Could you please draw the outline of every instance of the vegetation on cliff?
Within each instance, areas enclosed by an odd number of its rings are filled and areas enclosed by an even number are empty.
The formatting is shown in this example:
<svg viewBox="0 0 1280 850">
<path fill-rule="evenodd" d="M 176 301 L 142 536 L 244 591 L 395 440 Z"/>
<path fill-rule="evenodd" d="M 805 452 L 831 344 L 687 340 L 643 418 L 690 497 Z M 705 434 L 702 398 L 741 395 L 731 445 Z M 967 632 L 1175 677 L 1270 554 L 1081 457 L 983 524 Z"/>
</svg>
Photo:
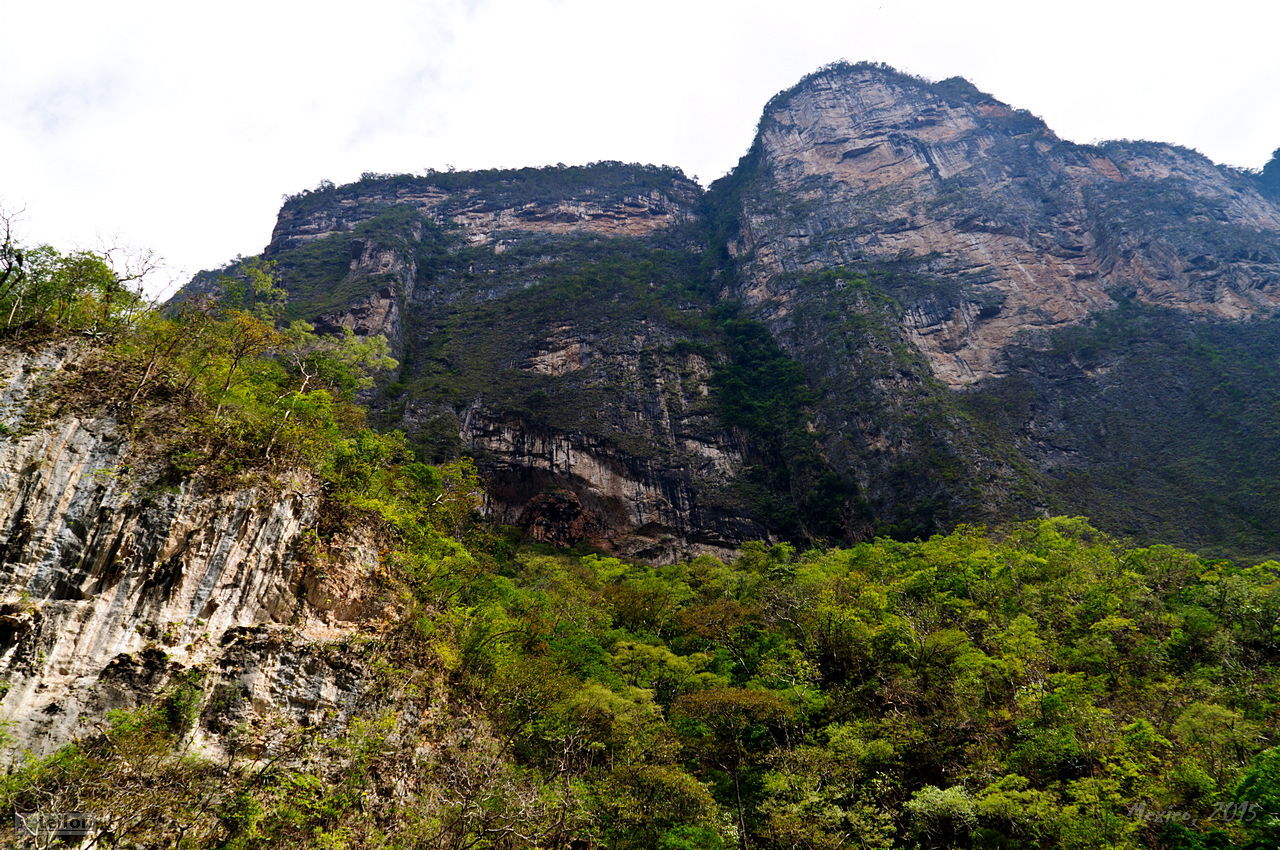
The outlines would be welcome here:
<svg viewBox="0 0 1280 850">
<path fill-rule="evenodd" d="M 508 206 L 552 200 L 585 192 L 612 193 L 670 189 L 675 184 L 694 186 L 679 168 L 613 161 L 601 161 L 581 166 L 558 165 L 554 166 L 462 171 L 430 169 L 421 174 L 383 174 L 367 172 L 357 182 L 339 187 L 329 181 L 322 181 L 317 187 L 286 197 L 285 214 L 303 214 L 331 203 L 338 193 L 361 195 L 366 192 L 376 196 L 412 191 L 483 192 L 489 201 Z"/>
<path fill-rule="evenodd" d="M 282 296 L 267 266 L 247 265 L 236 298 L 162 314 L 103 290 L 103 264 L 80 285 L 53 289 L 53 305 L 31 316 L 7 334 L 10 344 L 31 344 L 48 335 L 89 334 L 99 348 L 97 367 L 67 379 L 54 404 L 110 404 L 144 433 L 163 430 L 161 458 L 170 476 L 253 476 L 301 465 L 326 482 L 327 517 L 317 536 L 371 522 L 386 540 L 382 579 L 391 614 L 330 650 L 367 670 L 366 692 L 355 715 L 307 729 L 268 723 L 222 731 L 228 755 L 213 761 L 191 747 L 193 730 L 216 729 L 222 695 L 207 693 L 199 668 L 177 675 L 157 703 L 114 715 L 93 734 L 53 755 L 16 765 L 0 782 L 4 808 L 96 812 L 105 846 L 266 847 L 992 847 L 1271 847 L 1280 839 L 1276 685 L 1280 563 L 1240 566 L 1163 546 L 1129 547 L 1077 519 L 1046 519 L 993 531 L 974 526 L 911 543 L 878 538 L 849 548 L 800 552 L 790 545 L 747 544 L 730 563 L 706 556 L 664 567 L 535 546 L 476 524 L 476 480 L 466 463 L 432 467 L 416 463 L 402 437 L 365 428 L 354 394 L 386 359 L 377 340 L 319 339 L 304 326 L 275 324 Z M 732 325 L 740 371 L 722 378 L 725 409 L 746 428 L 799 379 L 749 324 Z M 764 396 L 734 387 L 768 377 Z"/>
<path fill-rule="evenodd" d="M 1198 321 L 1179 312 L 1121 299 L 1116 309 L 1100 313 L 1080 325 L 1033 337 L 1011 354 L 1011 376 L 983 383 L 960 398 L 976 417 L 991 424 L 1004 442 L 1021 442 L 1024 453 L 1045 472 L 1038 479 L 1040 498 L 1056 513 L 1087 504 L 1092 521 L 1114 533 L 1173 542 L 1208 555 L 1253 559 L 1280 555 L 1277 533 L 1280 467 L 1276 413 L 1280 408 L 1280 327 L 1274 318 L 1228 325 Z"/>
<path fill-rule="evenodd" d="M 1257 176 L 1258 183 L 1263 192 L 1276 197 L 1280 197 L 1280 149 L 1278 149 Z"/>
</svg>

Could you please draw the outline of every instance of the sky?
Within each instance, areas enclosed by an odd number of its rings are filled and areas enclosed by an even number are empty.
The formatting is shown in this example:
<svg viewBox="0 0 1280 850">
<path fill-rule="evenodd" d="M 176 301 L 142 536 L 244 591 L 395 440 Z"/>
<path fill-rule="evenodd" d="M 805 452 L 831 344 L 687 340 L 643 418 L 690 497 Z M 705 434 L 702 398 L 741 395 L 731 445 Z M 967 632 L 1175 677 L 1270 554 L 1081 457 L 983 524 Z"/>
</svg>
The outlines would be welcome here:
<svg viewBox="0 0 1280 850">
<path fill-rule="evenodd" d="M 1004 101 L 1039 115 L 1061 136 L 1082 143 L 1114 138 L 1153 139 L 1194 147 L 1219 162 L 1258 169 L 1280 145 L 1280 6 L 1256 0 L 1190 4 L 1139 0 L 878 2 L 815 0 L 433 0 L 152 2 L 141 0 L 0 0 L 0 209 L 17 215 L 23 240 L 63 247 L 151 250 L 166 262 L 150 286 L 159 293 L 198 271 L 265 247 L 283 196 L 329 180 L 348 183 L 367 171 L 395 173 L 616 160 L 676 165 L 705 184 L 728 171 L 747 148 L 765 101 L 817 67 L 838 59 L 880 61 L 935 80 L 960 75 Z"/>
</svg>

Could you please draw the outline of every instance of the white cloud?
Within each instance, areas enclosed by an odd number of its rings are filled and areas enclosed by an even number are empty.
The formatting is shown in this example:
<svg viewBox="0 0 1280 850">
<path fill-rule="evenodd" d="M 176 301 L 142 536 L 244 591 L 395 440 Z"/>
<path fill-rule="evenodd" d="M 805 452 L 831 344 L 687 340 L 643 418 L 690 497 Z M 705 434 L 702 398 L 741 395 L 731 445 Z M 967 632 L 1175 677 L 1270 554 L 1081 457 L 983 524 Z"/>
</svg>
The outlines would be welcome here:
<svg viewBox="0 0 1280 850">
<path fill-rule="evenodd" d="M 1250 2 L 1218 2 L 1211 16 L 1170 4 L 955 2 L 652 0 L 642 3 L 595 0 L 369 0 L 365 3 L 237 1 L 215 3 L 49 1 L 5 8 L 6 47 L 0 54 L 0 200 L 26 208 L 32 239 L 91 245 L 99 233 L 150 246 L 188 272 L 265 245 L 282 195 L 328 180 L 353 180 L 363 171 L 412 171 L 449 164 L 466 168 L 614 159 L 671 163 L 707 181 L 725 172 L 745 150 L 763 102 L 807 72 L 835 58 L 880 60 L 934 78 L 963 75 L 994 95 L 1043 116 L 1062 136 L 1083 141 L 1114 137 L 1155 138 L 1196 147 L 1219 161 L 1257 168 L 1280 143 L 1280 55 L 1271 47 L 1280 13 Z"/>
</svg>

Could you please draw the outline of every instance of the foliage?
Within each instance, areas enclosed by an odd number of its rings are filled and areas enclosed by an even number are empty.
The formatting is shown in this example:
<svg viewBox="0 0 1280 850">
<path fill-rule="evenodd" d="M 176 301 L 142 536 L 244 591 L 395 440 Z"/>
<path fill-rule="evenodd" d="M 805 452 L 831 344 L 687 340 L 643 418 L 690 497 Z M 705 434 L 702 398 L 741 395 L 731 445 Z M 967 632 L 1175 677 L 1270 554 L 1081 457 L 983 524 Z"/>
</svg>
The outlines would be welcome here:
<svg viewBox="0 0 1280 850">
<path fill-rule="evenodd" d="M 855 510 L 856 488 L 851 481 L 833 472 L 821 455 L 819 443 L 810 426 L 808 409 L 816 400 L 800 364 L 786 355 L 763 324 L 743 318 L 723 318 L 720 325 L 728 355 L 712 377 L 719 414 L 725 424 L 750 432 L 766 461 L 748 470 L 742 488 L 747 491 L 749 502 L 768 524 L 787 539 L 799 541 L 838 541 L 851 538 L 849 514 Z"/>
<path fill-rule="evenodd" d="M 668 847 L 1263 847 L 1275 842 L 1280 563 L 1239 566 L 1164 546 L 1128 547 L 1077 518 L 1040 519 L 994 532 L 973 525 L 920 541 L 878 539 L 842 549 L 798 551 L 792 544 L 748 544 L 729 562 L 706 556 L 671 565 L 646 565 L 608 556 L 514 547 L 474 522 L 480 493 L 475 465 L 465 460 L 434 467 L 417 461 L 405 435 L 366 428 L 356 397 L 388 362 L 384 343 L 351 335 L 320 336 L 302 321 L 281 326 L 278 287 L 268 265 L 247 266 L 239 295 L 219 304 L 193 301 L 167 314 L 128 308 L 90 367 L 66 379 L 57 404 L 90 406 L 93 386 L 118 387 L 118 416 L 152 438 L 171 478 L 262 482 L 305 473 L 323 482 L 325 536 L 359 523 L 373 530 L 384 548 L 379 579 L 389 601 L 377 624 L 328 652 L 363 671 L 361 699 L 349 714 L 304 728 L 286 722 L 227 732 L 225 758 L 212 759 L 192 745 L 217 711 L 203 670 L 178 673 L 160 696 L 56 754 L 18 764 L 0 784 L 3 807 L 101 811 L 106 842 L 119 846 L 258 847 Z M 787 435 L 805 424 L 783 400 L 804 398 L 805 377 L 755 324 L 721 316 L 726 357 L 716 384 L 720 405 L 742 428 L 760 428 L 781 416 Z M 611 256 L 522 297 L 529 306 L 558 293 L 599 303 L 600 286 L 649 291 L 653 273 L 679 268 L 676 256 L 645 252 L 640 263 Z M 102 303 L 89 287 L 83 312 L 49 296 L 44 332 L 72 332 L 72 315 L 100 323 Z M 664 298 L 654 295 L 643 308 L 666 317 Z"/>
<path fill-rule="evenodd" d="M 1072 508 L 1086 513 L 1103 528 L 1143 540 L 1159 540 L 1229 558 L 1267 558 L 1280 553 L 1274 510 L 1280 466 L 1276 413 L 1280 408 L 1280 324 L 1273 319 L 1227 324 L 1199 321 L 1172 309 L 1147 306 L 1123 297 L 1115 310 L 1102 311 L 1083 324 L 1031 339 L 1012 355 L 1009 377 L 981 385 L 963 398 L 974 417 L 994 425 L 1003 441 L 1023 440 L 1033 461 L 1048 469 L 1040 484 L 1043 501 L 1057 512 Z M 1154 459 L 1136 465 L 1134 457 Z"/>
<path fill-rule="evenodd" d="M 35 331 L 76 332 L 93 337 L 110 335 L 128 327 L 145 307 L 144 299 L 132 280 L 113 269 L 103 256 L 87 251 L 63 253 L 48 245 L 25 249 L 6 235 L 0 246 L 0 316 L 4 316 L 0 332 L 8 336 Z"/>
<path fill-rule="evenodd" d="M 1260 189 L 1265 193 L 1274 197 L 1280 197 L 1280 149 L 1278 149 L 1256 177 Z"/>
<path fill-rule="evenodd" d="M 286 198 L 283 213 L 287 215 L 302 215 L 331 204 L 340 197 L 358 198 L 375 193 L 388 194 L 435 191 L 455 192 L 481 190 L 496 203 L 512 207 L 535 201 L 546 202 L 574 196 L 586 189 L 598 192 L 645 192 L 651 189 L 668 190 L 687 179 L 678 168 L 611 161 L 601 161 L 581 166 L 556 165 L 552 166 L 464 171 L 427 169 L 422 175 L 365 173 L 359 181 L 341 186 L 325 180 L 313 190 L 306 190 Z"/>
<path fill-rule="evenodd" d="M 100 334 L 104 344 L 86 360 L 87 366 L 64 377 L 47 402 L 49 416 L 59 408 L 81 409 L 110 404 L 135 435 L 135 461 L 146 466 L 159 459 L 172 482 L 198 473 L 206 484 L 229 483 L 264 472 L 286 473 L 300 465 L 340 487 L 353 457 L 394 451 L 382 447 L 402 444 L 401 436 L 377 434 L 364 426 L 364 409 L 356 403 L 356 394 L 372 387 L 374 374 L 395 367 L 382 337 L 318 336 L 308 324 L 297 321 L 282 329 L 275 324 L 285 299 L 268 264 L 246 264 L 241 279 L 227 280 L 227 299 L 192 301 L 166 313 L 149 308 L 138 299 L 118 299 L 105 317 L 98 287 L 69 302 L 56 290 L 35 301 L 29 288 L 23 298 L 37 317 L 25 332 L 68 333 L 77 322 L 81 330 L 110 327 L 112 332 Z M 118 387 L 119 397 L 104 398 L 102 386 Z M 29 277 L 39 279 L 42 260 L 36 260 Z"/>
<path fill-rule="evenodd" d="M 1245 824 L 1220 817 L 1236 785 L 1263 800 L 1267 761 L 1249 762 L 1274 732 L 1272 616 L 1280 609 L 1276 564 L 1242 568 L 1165 547 L 1127 549 L 1079 520 L 1055 519 L 1018 526 L 999 536 L 971 527 L 918 543 L 879 540 L 849 549 L 799 554 L 788 547 L 748 547 L 732 565 L 709 558 L 651 568 L 601 556 L 521 554 L 465 591 L 469 639 L 459 644 L 458 684 L 497 709 L 496 723 L 518 737 L 517 755 L 555 787 L 568 778 L 600 787 L 600 813 L 610 846 L 659 846 L 674 822 L 642 799 L 679 801 L 688 828 L 717 829 L 720 842 L 744 837 L 761 846 L 1162 846 L 1164 821 L 1148 813 L 1186 812 L 1188 820 L 1243 844 L 1251 839 Z M 643 782 L 702 782 L 708 794 L 640 791 Z"/>
</svg>

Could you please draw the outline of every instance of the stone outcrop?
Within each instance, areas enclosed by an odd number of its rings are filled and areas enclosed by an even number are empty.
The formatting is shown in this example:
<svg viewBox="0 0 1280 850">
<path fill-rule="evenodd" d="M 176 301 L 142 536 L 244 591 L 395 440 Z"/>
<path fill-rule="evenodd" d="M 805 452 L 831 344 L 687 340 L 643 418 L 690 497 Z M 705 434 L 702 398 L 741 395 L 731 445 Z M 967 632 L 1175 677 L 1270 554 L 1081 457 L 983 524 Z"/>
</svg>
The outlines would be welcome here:
<svg viewBox="0 0 1280 850">
<path fill-rule="evenodd" d="M 1099 383 L 1116 364 L 1064 352 L 1079 331 L 1130 302 L 1209 324 L 1266 322 L 1280 304 L 1280 200 L 1271 177 L 1226 168 L 1174 145 L 1140 142 L 1081 145 L 1061 140 L 1039 119 L 955 79 L 931 82 L 878 65 L 839 63 L 814 73 L 767 103 L 754 143 L 733 172 L 704 191 L 674 169 L 620 164 L 419 175 L 371 175 L 344 187 L 325 186 L 287 200 L 264 256 L 277 261 L 294 315 L 327 330 L 386 335 L 403 368 L 370 401 L 381 424 L 403 428 L 429 461 L 473 454 L 488 486 L 487 510 L 540 540 L 598 544 L 616 552 L 665 559 L 702 551 L 724 552 L 751 538 L 861 539 L 877 533 L 926 534 L 964 522 L 1060 510 L 1093 514 L 1106 500 L 1094 495 L 1072 500 L 1058 452 L 1041 450 L 1045 432 L 1064 444 L 1092 441 L 1043 418 L 1070 398 L 1122 398 L 1144 387 Z M 790 410 L 762 416 L 772 379 L 762 350 L 734 351 L 732 327 L 743 320 L 758 323 L 803 373 Z M 1015 386 L 1027 388 L 1026 420 L 1012 424 L 996 402 Z M 744 405 L 730 412 L 719 391 L 741 373 L 753 375 Z M 1057 375 L 1062 358 L 1090 365 L 1070 373 L 1071 392 L 1026 374 Z M 820 532 L 805 521 L 805 506 L 823 505 Z M 1162 529 L 1185 525 L 1181 508 L 1155 522 Z M 1148 358 L 1124 380 L 1150 381 Z M 1255 408 L 1232 400 L 1249 422 Z M 1227 446 L 1247 444 L 1228 428 Z M 1100 450 L 1099 468 L 1118 462 Z M 1028 346 L 1044 360 L 1029 367 Z"/>
<path fill-rule="evenodd" d="M 1141 300 L 1227 319 L 1265 314 L 1280 304 L 1280 206 L 1263 196 L 1250 176 L 1215 164 L 1193 151 L 1163 144 L 1118 142 L 1095 146 L 1066 143 L 1026 110 L 1014 109 L 957 78 L 933 84 L 877 65 L 837 66 L 819 72 L 769 102 L 752 155 L 744 162 L 743 225 L 734 248 L 745 260 L 746 276 L 739 294 L 766 313 L 783 311 L 795 296 L 786 273 L 851 264 L 914 261 L 945 293 L 918 296 L 907 303 L 903 326 L 938 378 L 954 387 L 1004 373 L 1003 352 L 1019 333 L 1068 325 L 1113 304 L 1114 291 L 1133 292 Z"/>
<path fill-rule="evenodd" d="M 16 748 L 42 753 L 95 727 L 111 709 L 131 707 L 160 691 L 178 671 L 197 668 L 207 673 L 205 687 L 244 693 L 256 717 L 273 711 L 313 721 L 325 710 L 341 713 L 354 697 L 352 670 L 331 670 L 318 648 L 353 631 L 355 621 L 376 612 L 365 583 L 376 561 L 370 542 L 352 541 L 298 556 L 304 533 L 315 525 L 317 490 L 305 477 L 279 485 L 212 493 L 195 480 L 168 489 L 149 483 L 144 472 L 132 469 L 132 438 L 109 412 L 89 417 L 66 416 L 40 422 L 40 395 L 58 372 L 75 369 L 82 352 L 66 343 L 30 352 L 10 349 L 0 352 L 0 415 L 8 435 L 0 445 L 0 666 L 5 684 L 0 713 Z M 248 655 L 236 649 L 246 641 L 272 641 L 288 651 Z M 299 660 L 318 652 L 310 665 Z"/>
</svg>

